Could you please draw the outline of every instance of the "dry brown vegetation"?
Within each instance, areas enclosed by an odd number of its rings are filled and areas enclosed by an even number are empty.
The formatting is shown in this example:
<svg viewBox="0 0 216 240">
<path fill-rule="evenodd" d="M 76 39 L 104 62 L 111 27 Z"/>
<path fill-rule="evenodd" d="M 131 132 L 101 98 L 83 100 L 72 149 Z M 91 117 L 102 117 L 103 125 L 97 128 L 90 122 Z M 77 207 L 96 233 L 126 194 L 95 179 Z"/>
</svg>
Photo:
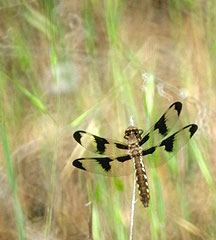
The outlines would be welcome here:
<svg viewBox="0 0 216 240">
<path fill-rule="evenodd" d="M 178 168 L 163 166 L 157 170 L 163 194 L 159 195 L 156 184 L 151 183 L 152 205 L 149 209 L 144 209 L 140 202 L 136 202 L 134 234 L 134 239 L 216 239 L 215 146 L 216 140 L 215 119 L 215 51 L 214 26 L 216 21 L 213 11 L 215 5 L 213 1 L 192 3 L 188 1 L 179 6 L 172 1 L 84 1 L 63 1 L 58 3 L 54 1 L 6 2 L 0 7 L 1 87 L 1 105 L 6 124 L 7 136 L 13 166 L 18 199 L 22 210 L 22 217 L 16 216 L 16 204 L 11 185 L 6 161 L 4 145 L 0 146 L 0 240 L 26 239 L 79 240 L 90 239 L 92 230 L 95 239 L 125 239 L 129 230 L 133 177 L 124 177 L 118 180 L 82 173 L 72 167 L 71 163 L 73 159 L 82 156 L 84 150 L 74 142 L 72 135 L 77 129 L 84 129 L 102 136 L 121 140 L 131 113 L 140 127 L 147 128 L 149 121 L 154 122 L 174 100 L 183 101 L 185 114 L 182 121 L 183 125 L 194 122 L 200 126 L 194 145 L 187 146 L 186 150 L 178 154 Z M 154 111 L 150 121 L 145 106 L 147 93 L 142 90 L 143 85 L 142 72 L 149 72 L 158 76 L 155 82 Z M 45 106 L 45 110 L 28 95 L 23 89 L 27 90 Z M 148 170 L 150 182 L 158 178 Z M 109 3 L 117 14 L 110 17 Z M 188 96 L 183 98 L 180 89 L 185 89 Z M 24 235 L 18 235 L 19 222 Z"/>
</svg>

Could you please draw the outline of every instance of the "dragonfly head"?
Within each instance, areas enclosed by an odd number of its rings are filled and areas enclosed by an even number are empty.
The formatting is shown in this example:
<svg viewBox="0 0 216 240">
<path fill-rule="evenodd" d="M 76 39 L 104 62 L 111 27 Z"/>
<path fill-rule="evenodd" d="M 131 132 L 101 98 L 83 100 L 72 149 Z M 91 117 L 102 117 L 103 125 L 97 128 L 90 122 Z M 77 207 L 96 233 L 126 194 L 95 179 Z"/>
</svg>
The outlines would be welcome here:
<svg viewBox="0 0 216 240">
<path fill-rule="evenodd" d="M 143 131 L 142 129 L 138 129 L 138 128 L 133 126 L 129 126 L 125 131 L 125 133 L 124 138 L 127 139 L 136 137 L 134 138 L 139 139 L 140 139 L 141 135 L 142 135 Z"/>
</svg>

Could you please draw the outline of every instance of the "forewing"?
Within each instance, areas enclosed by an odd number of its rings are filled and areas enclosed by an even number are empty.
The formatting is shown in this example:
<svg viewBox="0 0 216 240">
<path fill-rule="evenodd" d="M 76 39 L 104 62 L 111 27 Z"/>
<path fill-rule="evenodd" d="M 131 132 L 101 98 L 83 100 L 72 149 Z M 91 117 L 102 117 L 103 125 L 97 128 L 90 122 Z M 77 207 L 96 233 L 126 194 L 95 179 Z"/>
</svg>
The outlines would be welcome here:
<svg viewBox="0 0 216 240">
<path fill-rule="evenodd" d="M 130 156 L 128 155 L 127 155 L 115 158 L 104 157 L 102 158 L 94 157 L 96 158 L 81 158 L 74 160 L 72 164 L 76 167 L 82 170 L 91 172 L 108 176 L 123 176 L 131 174 L 133 171 L 132 161 Z"/>
<path fill-rule="evenodd" d="M 108 156 L 117 156 L 125 155 L 127 150 L 128 150 L 128 146 L 126 144 L 116 141 L 109 139 L 102 138 L 98 136 L 92 134 L 85 131 L 80 130 L 78 131 L 77 131 L 73 134 L 74 138 L 78 143 L 89 151 L 93 152 L 94 153 L 100 154 Z"/>
<path fill-rule="evenodd" d="M 154 154 L 158 153 L 159 157 L 157 162 L 155 161 L 151 164 L 149 165 L 153 165 L 155 167 L 162 164 L 170 159 L 190 140 L 195 133 L 199 127 L 195 124 L 190 124 L 181 129 L 170 136 L 161 141 L 158 145 L 142 151 L 142 155 L 145 156 L 145 155 Z M 161 156 L 165 155 L 162 153 L 166 153 L 166 159 L 165 159 Z"/>
<path fill-rule="evenodd" d="M 161 117 L 150 129 L 141 140 L 139 143 L 140 147 L 141 146 L 148 141 L 150 143 L 148 144 L 157 143 L 162 139 L 169 134 L 172 128 L 173 128 L 177 121 L 179 117 L 182 107 L 182 103 L 180 102 L 174 102 Z"/>
</svg>

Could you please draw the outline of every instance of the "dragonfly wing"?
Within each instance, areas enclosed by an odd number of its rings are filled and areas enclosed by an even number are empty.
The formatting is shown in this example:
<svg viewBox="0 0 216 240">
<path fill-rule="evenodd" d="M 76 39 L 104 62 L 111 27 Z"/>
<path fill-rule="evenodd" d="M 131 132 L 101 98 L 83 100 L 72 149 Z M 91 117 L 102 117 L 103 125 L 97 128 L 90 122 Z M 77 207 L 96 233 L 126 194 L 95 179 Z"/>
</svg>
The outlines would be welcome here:
<svg viewBox="0 0 216 240">
<path fill-rule="evenodd" d="M 158 142 L 166 136 L 167 136 L 176 123 L 178 119 L 181 112 L 182 107 L 182 103 L 180 102 L 174 102 L 161 117 L 150 129 L 140 141 L 139 144 L 141 146 L 148 141 L 151 145 L 152 143 L 153 142 Z"/>
<path fill-rule="evenodd" d="M 89 151 L 91 151 L 91 152 L 104 155 L 109 156 L 125 155 L 127 150 L 128 150 L 128 146 L 125 144 L 118 141 L 116 141 L 109 139 L 102 138 L 98 136 L 92 134 L 85 131 L 80 130 L 78 131 L 77 131 L 73 134 L 74 138 L 78 143 Z"/>
<path fill-rule="evenodd" d="M 105 157 L 99 158 L 101 157 L 89 158 L 81 158 L 74 160 L 72 164 L 76 167 L 82 170 L 91 172 L 108 176 L 123 176 L 131 174 L 133 171 L 133 167 L 131 166 L 133 163 L 130 156 L 128 155 L 127 155 L 115 158 Z"/>
<path fill-rule="evenodd" d="M 158 145 L 142 151 L 142 155 L 144 156 L 146 155 L 158 153 L 159 155 L 159 159 L 158 161 L 154 161 L 154 163 L 149 165 L 153 165 L 155 167 L 162 164 L 170 159 L 187 143 L 192 137 L 195 133 L 197 131 L 198 127 L 196 124 L 190 124 L 181 129 L 170 136 L 161 141 Z M 166 159 L 162 158 L 163 153 L 166 153 Z"/>
</svg>

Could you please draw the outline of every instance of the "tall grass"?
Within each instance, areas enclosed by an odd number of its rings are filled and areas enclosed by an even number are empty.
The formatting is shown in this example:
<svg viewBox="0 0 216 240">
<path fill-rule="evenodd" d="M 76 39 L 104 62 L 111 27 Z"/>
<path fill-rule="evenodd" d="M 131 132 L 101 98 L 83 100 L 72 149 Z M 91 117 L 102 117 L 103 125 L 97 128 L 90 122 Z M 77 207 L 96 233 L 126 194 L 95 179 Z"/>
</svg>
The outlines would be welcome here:
<svg viewBox="0 0 216 240">
<path fill-rule="evenodd" d="M 12 198 L 13 200 L 14 214 L 17 231 L 17 235 L 19 239 L 25 239 L 25 222 L 19 199 L 17 193 L 16 183 L 14 171 L 13 166 L 11 159 L 11 155 L 7 136 L 7 131 L 5 121 L 5 116 L 4 109 L 2 105 L 2 99 L 0 99 L 1 120 L 1 139 L 3 151 L 5 162 L 5 168 L 7 172 L 8 178 L 10 185 Z"/>
<path fill-rule="evenodd" d="M 133 239 L 215 239 L 216 201 L 215 178 L 215 111 L 215 36 L 215 2 L 211 0 L 205 3 L 198 1 L 122 1 L 118 0 L 98 1 L 87 0 L 79 1 L 5 1 L 0 3 L 0 48 L 0 78 L 1 142 L 0 181 L 2 188 L 0 192 L 0 239 L 129 239 L 131 206 L 133 190 L 133 175 L 124 177 L 109 178 L 76 170 L 70 165 L 73 159 L 83 156 L 92 156 L 91 152 L 86 152 L 73 141 L 72 133 L 80 128 L 98 135 L 123 141 L 124 130 L 128 127 L 132 115 L 136 126 L 145 131 L 160 117 L 171 103 L 177 100 L 183 102 L 183 111 L 179 127 L 196 122 L 200 128 L 191 141 L 173 158 L 168 161 L 165 155 L 144 158 L 144 162 L 166 162 L 160 167 L 147 167 L 151 198 L 149 208 L 144 208 L 140 201 L 136 201 L 134 215 Z M 148 73 L 147 79 L 142 79 L 143 73 Z"/>
</svg>

